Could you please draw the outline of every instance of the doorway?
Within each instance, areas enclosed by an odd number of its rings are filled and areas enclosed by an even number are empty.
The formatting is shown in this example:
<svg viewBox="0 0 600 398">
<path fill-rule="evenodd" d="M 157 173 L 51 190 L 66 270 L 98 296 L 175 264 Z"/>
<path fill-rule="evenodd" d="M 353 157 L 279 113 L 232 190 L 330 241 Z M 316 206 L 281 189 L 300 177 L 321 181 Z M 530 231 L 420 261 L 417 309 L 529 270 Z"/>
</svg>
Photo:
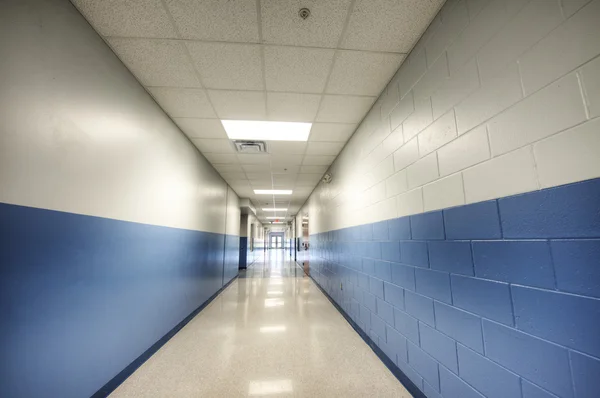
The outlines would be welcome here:
<svg viewBox="0 0 600 398">
<path fill-rule="evenodd" d="M 282 249 L 284 248 L 283 244 L 284 238 L 284 234 L 282 233 L 270 233 L 269 236 L 269 248 L 272 249 Z"/>
</svg>

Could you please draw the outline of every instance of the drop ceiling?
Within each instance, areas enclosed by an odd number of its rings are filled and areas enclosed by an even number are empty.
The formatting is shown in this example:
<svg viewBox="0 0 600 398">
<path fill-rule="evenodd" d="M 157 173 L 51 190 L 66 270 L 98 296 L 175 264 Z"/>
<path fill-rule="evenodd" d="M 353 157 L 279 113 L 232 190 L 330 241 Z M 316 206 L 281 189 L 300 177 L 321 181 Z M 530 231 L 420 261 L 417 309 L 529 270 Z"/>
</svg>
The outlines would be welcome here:
<svg viewBox="0 0 600 398">
<path fill-rule="evenodd" d="M 89 0 L 72 0 L 75 5 L 165 111 L 241 197 L 252 200 L 261 220 L 274 216 L 284 219 L 297 212 L 400 65 L 409 51 L 434 17 L 444 0 Z M 268 154 L 238 154 L 221 125 L 221 119 L 244 120 L 266 120 L 313 123 L 308 142 L 268 141 Z M 254 195 L 253 189 L 293 189 L 291 196 Z M 311 14 L 305 21 L 297 14 L 302 7 L 310 8 Z M 285 207 L 287 212 L 262 212 L 262 207 Z"/>
</svg>

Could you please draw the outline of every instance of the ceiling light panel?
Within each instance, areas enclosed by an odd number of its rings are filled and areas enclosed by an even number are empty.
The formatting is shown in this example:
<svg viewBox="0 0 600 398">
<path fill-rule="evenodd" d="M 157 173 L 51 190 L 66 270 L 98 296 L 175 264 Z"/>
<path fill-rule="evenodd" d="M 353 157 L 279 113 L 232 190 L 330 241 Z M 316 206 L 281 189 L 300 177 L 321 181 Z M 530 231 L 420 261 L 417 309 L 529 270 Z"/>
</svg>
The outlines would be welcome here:
<svg viewBox="0 0 600 398">
<path fill-rule="evenodd" d="M 307 141 L 313 123 L 284 122 L 264 121 L 232 120 L 222 120 L 222 123 L 229 138 L 239 140 L 252 140 L 287 141 Z"/>
<path fill-rule="evenodd" d="M 273 212 L 274 211 L 287 211 L 287 208 L 262 208 L 263 211 Z"/>
</svg>

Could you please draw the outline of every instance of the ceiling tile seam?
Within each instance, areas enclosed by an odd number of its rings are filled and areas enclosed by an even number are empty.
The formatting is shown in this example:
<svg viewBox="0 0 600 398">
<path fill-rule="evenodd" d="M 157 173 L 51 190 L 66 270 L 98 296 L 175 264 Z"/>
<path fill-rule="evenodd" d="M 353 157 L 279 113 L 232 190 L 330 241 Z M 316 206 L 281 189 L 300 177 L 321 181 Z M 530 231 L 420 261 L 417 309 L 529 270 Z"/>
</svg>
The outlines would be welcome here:
<svg viewBox="0 0 600 398">
<path fill-rule="evenodd" d="M 204 83 L 202 76 L 197 66 L 192 57 L 188 47 L 186 43 L 182 40 L 181 46 L 183 47 L 184 52 L 194 71 L 203 89 L 204 89 L 206 98 L 212 109 L 215 115 L 218 117 L 218 114 Z M 180 31 L 176 23 L 168 6 L 166 5 L 165 0 L 160 0 L 161 4 L 165 11 L 169 20 L 173 27 L 178 37 L 181 38 L 182 36 Z M 214 166 L 211 161 L 210 162 L 198 147 L 192 142 L 196 148 L 205 158 L 213 168 L 226 183 L 230 187 L 229 183 Z M 246 175 L 244 171 L 242 167 L 243 174 Z M 176 125 L 174 121 L 172 122 Z M 181 132 L 185 135 L 187 134 Z"/>
<path fill-rule="evenodd" d="M 313 121 L 316 121 L 321 110 L 323 100 L 326 94 L 327 88 L 336 62 L 338 57 L 338 52 L 337 48 L 341 45 L 346 34 L 349 24 L 350 18 L 355 6 L 356 0 L 351 0 L 344 23 L 342 30 L 338 39 L 338 42 L 332 60 L 323 89 L 321 93 L 322 95 L 319 103 L 317 108 L 317 112 Z"/>
<path fill-rule="evenodd" d="M 362 94 L 347 94 L 335 93 L 313 92 L 284 91 L 264 90 L 236 89 L 228 89 L 212 88 L 204 86 L 205 87 L 179 86 L 170 86 L 148 85 L 147 88 L 162 88 L 185 89 L 198 89 L 206 91 L 235 92 L 265 93 L 278 94 L 288 94 L 311 95 L 316 95 L 323 96 L 321 95 L 344 97 L 372 98 L 377 98 L 377 96 Z M 322 123 L 329 123 L 354 124 L 356 123 L 342 122 L 319 122 Z M 203 118 L 206 119 L 219 119 L 218 118 Z"/>
<path fill-rule="evenodd" d="M 262 19 L 261 4 L 261 0 L 256 0 L 257 26 L 258 37 L 260 45 L 259 44 L 259 49 L 261 64 L 261 71 L 263 92 L 264 104 L 264 113 L 268 121 L 269 119 L 269 110 L 267 104 L 267 93 L 265 65 L 264 48 L 262 44 L 263 40 L 262 31 Z"/>
<path fill-rule="evenodd" d="M 186 57 L 190 63 L 197 77 L 202 88 L 206 90 L 206 85 L 205 85 L 201 74 L 197 67 L 197 66 L 192 57 L 188 47 L 185 43 L 181 43 L 184 53 Z M 160 0 L 162 6 L 165 11 L 167 16 L 177 35 L 180 39 L 182 37 L 181 33 L 176 23 L 169 8 L 165 2 L 165 0 Z M 219 116 L 218 115 L 210 97 L 207 92 L 205 92 L 208 101 L 215 115 Z"/>
<path fill-rule="evenodd" d="M 274 43 L 252 42 L 227 41 L 211 40 L 203 40 L 179 38 L 166 38 L 129 36 L 111 35 L 106 35 L 105 38 L 110 39 L 120 39 L 154 41 L 181 41 L 194 43 L 217 44 L 251 45 L 258 45 L 266 47 L 274 47 L 295 48 L 304 49 L 327 50 L 339 50 L 351 52 L 360 52 L 376 54 L 392 54 L 405 55 L 411 52 L 391 51 L 381 51 L 360 49 L 356 49 L 338 46 L 339 47 L 324 47 L 299 45 L 279 44 Z"/>
</svg>

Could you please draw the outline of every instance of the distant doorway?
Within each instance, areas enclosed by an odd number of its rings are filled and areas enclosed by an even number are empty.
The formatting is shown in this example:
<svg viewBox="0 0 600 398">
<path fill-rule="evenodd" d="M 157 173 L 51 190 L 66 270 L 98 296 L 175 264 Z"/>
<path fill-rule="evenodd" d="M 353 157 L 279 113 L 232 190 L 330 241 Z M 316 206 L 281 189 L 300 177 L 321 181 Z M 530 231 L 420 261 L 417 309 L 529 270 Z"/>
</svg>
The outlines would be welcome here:
<svg viewBox="0 0 600 398">
<path fill-rule="evenodd" d="M 270 233 L 269 236 L 269 248 L 272 249 L 283 249 L 283 240 L 284 238 L 283 233 Z"/>
</svg>

